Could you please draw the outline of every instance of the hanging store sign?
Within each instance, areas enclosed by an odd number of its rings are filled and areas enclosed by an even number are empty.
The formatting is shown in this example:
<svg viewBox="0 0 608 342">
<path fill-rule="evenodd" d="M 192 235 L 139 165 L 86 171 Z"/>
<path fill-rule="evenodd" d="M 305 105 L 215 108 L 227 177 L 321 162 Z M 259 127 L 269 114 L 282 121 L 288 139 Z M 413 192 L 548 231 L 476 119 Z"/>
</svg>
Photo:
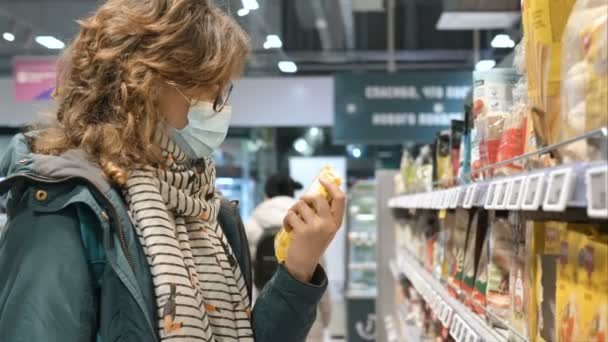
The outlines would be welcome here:
<svg viewBox="0 0 608 342">
<path fill-rule="evenodd" d="M 431 143 L 437 131 L 449 128 L 453 119 L 463 120 L 464 100 L 471 87 L 471 72 L 462 71 L 450 72 L 431 72 L 418 71 L 393 74 L 340 74 L 335 76 L 335 109 L 334 140 L 338 143 L 399 144 L 409 141 L 420 143 Z"/>
<path fill-rule="evenodd" d="M 15 100 L 21 102 L 50 100 L 54 88 L 56 83 L 57 71 L 57 57 L 19 57 L 14 59 L 13 68 L 13 74 L 14 92 Z"/>
</svg>

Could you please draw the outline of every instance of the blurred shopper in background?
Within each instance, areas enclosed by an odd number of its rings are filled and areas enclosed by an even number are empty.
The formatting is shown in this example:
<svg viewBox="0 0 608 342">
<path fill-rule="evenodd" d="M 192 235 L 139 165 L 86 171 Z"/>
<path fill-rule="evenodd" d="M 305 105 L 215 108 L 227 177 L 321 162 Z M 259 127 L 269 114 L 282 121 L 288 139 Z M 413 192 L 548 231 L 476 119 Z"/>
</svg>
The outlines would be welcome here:
<svg viewBox="0 0 608 342">
<path fill-rule="evenodd" d="M 270 280 L 278 267 L 274 247 L 274 238 L 282 226 L 285 215 L 297 202 L 294 196 L 295 192 L 302 189 L 302 185 L 287 175 L 277 174 L 268 178 L 265 185 L 265 200 L 258 205 L 245 225 L 253 259 L 254 294 L 259 293 Z M 328 327 L 331 319 L 331 302 L 328 290 L 321 299 L 316 320 L 307 338 L 307 342 L 323 342 L 323 330 Z"/>
<path fill-rule="evenodd" d="M 63 57 L 55 97 L 58 104 L 55 123 L 16 136 L 0 167 L 0 176 L 8 178 L 0 184 L 0 193 L 4 195 L 9 219 L 0 243 L 0 341 L 230 341 L 291 342 L 304 341 L 314 320 L 319 302 L 327 286 L 327 276 L 318 262 L 341 224 L 344 208 L 344 194 L 332 183 L 321 181 L 334 199 L 330 202 L 319 196 L 306 196 L 292 205 L 283 222 L 294 234 L 287 258 L 262 290 L 251 312 L 251 268 L 245 232 L 235 205 L 221 198 L 215 188 L 215 167 L 210 156 L 226 137 L 230 116 L 229 98 L 232 80 L 240 75 L 249 52 L 249 39 L 234 20 L 204 0 L 109 0 L 88 18 L 80 21 L 80 30 Z"/>
</svg>

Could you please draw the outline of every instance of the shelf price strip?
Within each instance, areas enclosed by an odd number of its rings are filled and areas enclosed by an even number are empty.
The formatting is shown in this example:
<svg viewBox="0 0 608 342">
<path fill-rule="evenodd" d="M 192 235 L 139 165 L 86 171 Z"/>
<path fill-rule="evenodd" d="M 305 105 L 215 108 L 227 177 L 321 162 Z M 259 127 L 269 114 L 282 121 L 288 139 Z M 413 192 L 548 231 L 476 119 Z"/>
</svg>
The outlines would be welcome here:
<svg viewBox="0 0 608 342">
<path fill-rule="evenodd" d="M 587 212 L 590 217 L 597 218 L 608 218 L 608 165 L 599 165 L 601 166 L 592 167 L 586 170 L 585 175 L 587 208 Z"/>
<path fill-rule="evenodd" d="M 565 168 L 556 170 L 550 172 L 549 177 L 546 195 L 543 205 L 543 210 L 559 212 L 565 210 L 574 190 L 574 185 L 576 177 L 573 168 Z"/>
<path fill-rule="evenodd" d="M 545 186 L 544 173 L 537 173 L 528 176 L 525 181 L 524 186 L 525 193 L 521 207 L 522 209 L 535 211 L 539 208 L 542 201 L 542 197 Z"/>
</svg>

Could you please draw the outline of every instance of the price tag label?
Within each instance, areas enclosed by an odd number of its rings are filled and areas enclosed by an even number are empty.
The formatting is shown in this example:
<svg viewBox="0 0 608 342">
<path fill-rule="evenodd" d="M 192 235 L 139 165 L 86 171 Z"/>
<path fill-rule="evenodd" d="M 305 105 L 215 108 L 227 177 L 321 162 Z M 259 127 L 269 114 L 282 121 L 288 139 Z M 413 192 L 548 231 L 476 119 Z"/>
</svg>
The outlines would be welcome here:
<svg viewBox="0 0 608 342">
<path fill-rule="evenodd" d="M 452 308 L 448 307 L 447 308 L 445 316 L 445 320 L 444 325 L 445 327 L 449 327 L 451 323 L 452 315 L 453 311 Z"/>
<path fill-rule="evenodd" d="M 453 209 L 457 208 L 458 204 L 458 200 L 460 195 L 461 187 L 459 187 L 451 190 L 451 199 L 449 207 L 452 209 Z"/>
<path fill-rule="evenodd" d="M 463 207 L 469 209 L 473 206 L 476 195 L 477 188 L 477 184 L 473 184 L 473 185 L 468 187 L 467 190 L 467 195 L 464 202 Z"/>
<path fill-rule="evenodd" d="M 468 340 L 467 338 L 466 342 L 480 342 L 481 340 L 479 336 L 471 330 L 469 330 Z"/>
<path fill-rule="evenodd" d="M 443 198 L 441 206 L 441 209 L 446 209 L 449 207 L 450 199 L 450 192 L 447 190 L 443 190 Z"/>
<path fill-rule="evenodd" d="M 501 182 L 499 186 L 497 186 L 497 191 L 493 205 L 495 209 L 506 209 L 506 200 L 508 189 L 510 183 L 509 179 Z"/>
<path fill-rule="evenodd" d="M 522 209 L 529 210 L 538 210 L 540 205 L 545 183 L 543 179 L 544 175 L 543 173 L 537 173 L 535 174 L 529 175 L 526 179 L 524 187 L 525 192 L 522 205 L 521 204 Z"/>
<path fill-rule="evenodd" d="M 508 192 L 508 198 L 506 208 L 512 210 L 519 210 L 521 207 L 521 201 L 523 196 L 523 192 L 522 188 L 525 181 L 525 176 L 521 176 L 516 178 L 512 180 L 511 185 Z"/>
<path fill-rule="evenodd" d="M 499 184 L 500 183 L 494 182 L 489 185 L 487 192 L 484 208 L 487 209 L 493 209 L 494 200 L 496 192 L 497 189 L 496 189 Z"/>
<path fill-rule="evenodd" d="M 573 168 L 561 168 L 563 169 L 554 170 L 549 174 L 548 187 L 543 205 L 543 209 L 547 211 L 563 211 L 567 208 L 568 203 L 572 196 L 574 188 L 575 174 Z"/>
<path fill-rule="evenodd" d="M 462 326 L 462 322 L 459 316 L 455 314 L 454 314 L 452 319 L 452 323 L 450 326 L 450 331 L 449 329 L 450 335 L 454 338 L 455 338 L 460 334 L 460 330 Z"/>
<path fill-rule="evenodd" d="M 608 218 L 608 164 L 587 169 L 585 177 L 586 185 L 587 208 L 587 212 L 590 217 L 597 218 Z"/>
</svg>

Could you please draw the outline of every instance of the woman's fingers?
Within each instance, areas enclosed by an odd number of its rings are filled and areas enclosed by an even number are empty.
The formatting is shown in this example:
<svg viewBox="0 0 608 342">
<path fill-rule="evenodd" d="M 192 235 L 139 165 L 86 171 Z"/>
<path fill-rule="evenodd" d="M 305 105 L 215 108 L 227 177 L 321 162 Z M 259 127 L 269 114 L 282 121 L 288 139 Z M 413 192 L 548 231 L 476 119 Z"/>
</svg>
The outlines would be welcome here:
<svg viewBox="0 0 608 342">
<path fill-rule="evenodd" d="M 304 222 L 308 224 L 312 224 L 314 222 L 316 214 L 314 210 L 305 202 L 301 200 L 295 204 L 291 210 L 292 210 L 301 217 Z"/>
<path fill-rule="evenodd" d="M 337 225 L 339 227 L 341 226 L 344 215 L 345 205 L 345 195 L 338 185 L 332 182 L 326 180 L 322 178 L 319 178 L 321 183 L 330 195 L 331 199 L 331 211 Z"/>
<path fill-rule="evenodd" d="M 289 210 L 287 214 L 284 219 L 283 224 L 285 228 L 289 231 L 297 227 L 302 227 L 300 226 L 305 225 L 304 221 L 292 210 Z"/>
<path fill-rule="evenodd" d="M 311 194 L 307 195 L 301 196 L 301 200 L 314 209 L 319 217 L 326 217 L 331 216 L 331 209 L 327 200 L 327 199 L 320 194 Z"/>
</svg>

